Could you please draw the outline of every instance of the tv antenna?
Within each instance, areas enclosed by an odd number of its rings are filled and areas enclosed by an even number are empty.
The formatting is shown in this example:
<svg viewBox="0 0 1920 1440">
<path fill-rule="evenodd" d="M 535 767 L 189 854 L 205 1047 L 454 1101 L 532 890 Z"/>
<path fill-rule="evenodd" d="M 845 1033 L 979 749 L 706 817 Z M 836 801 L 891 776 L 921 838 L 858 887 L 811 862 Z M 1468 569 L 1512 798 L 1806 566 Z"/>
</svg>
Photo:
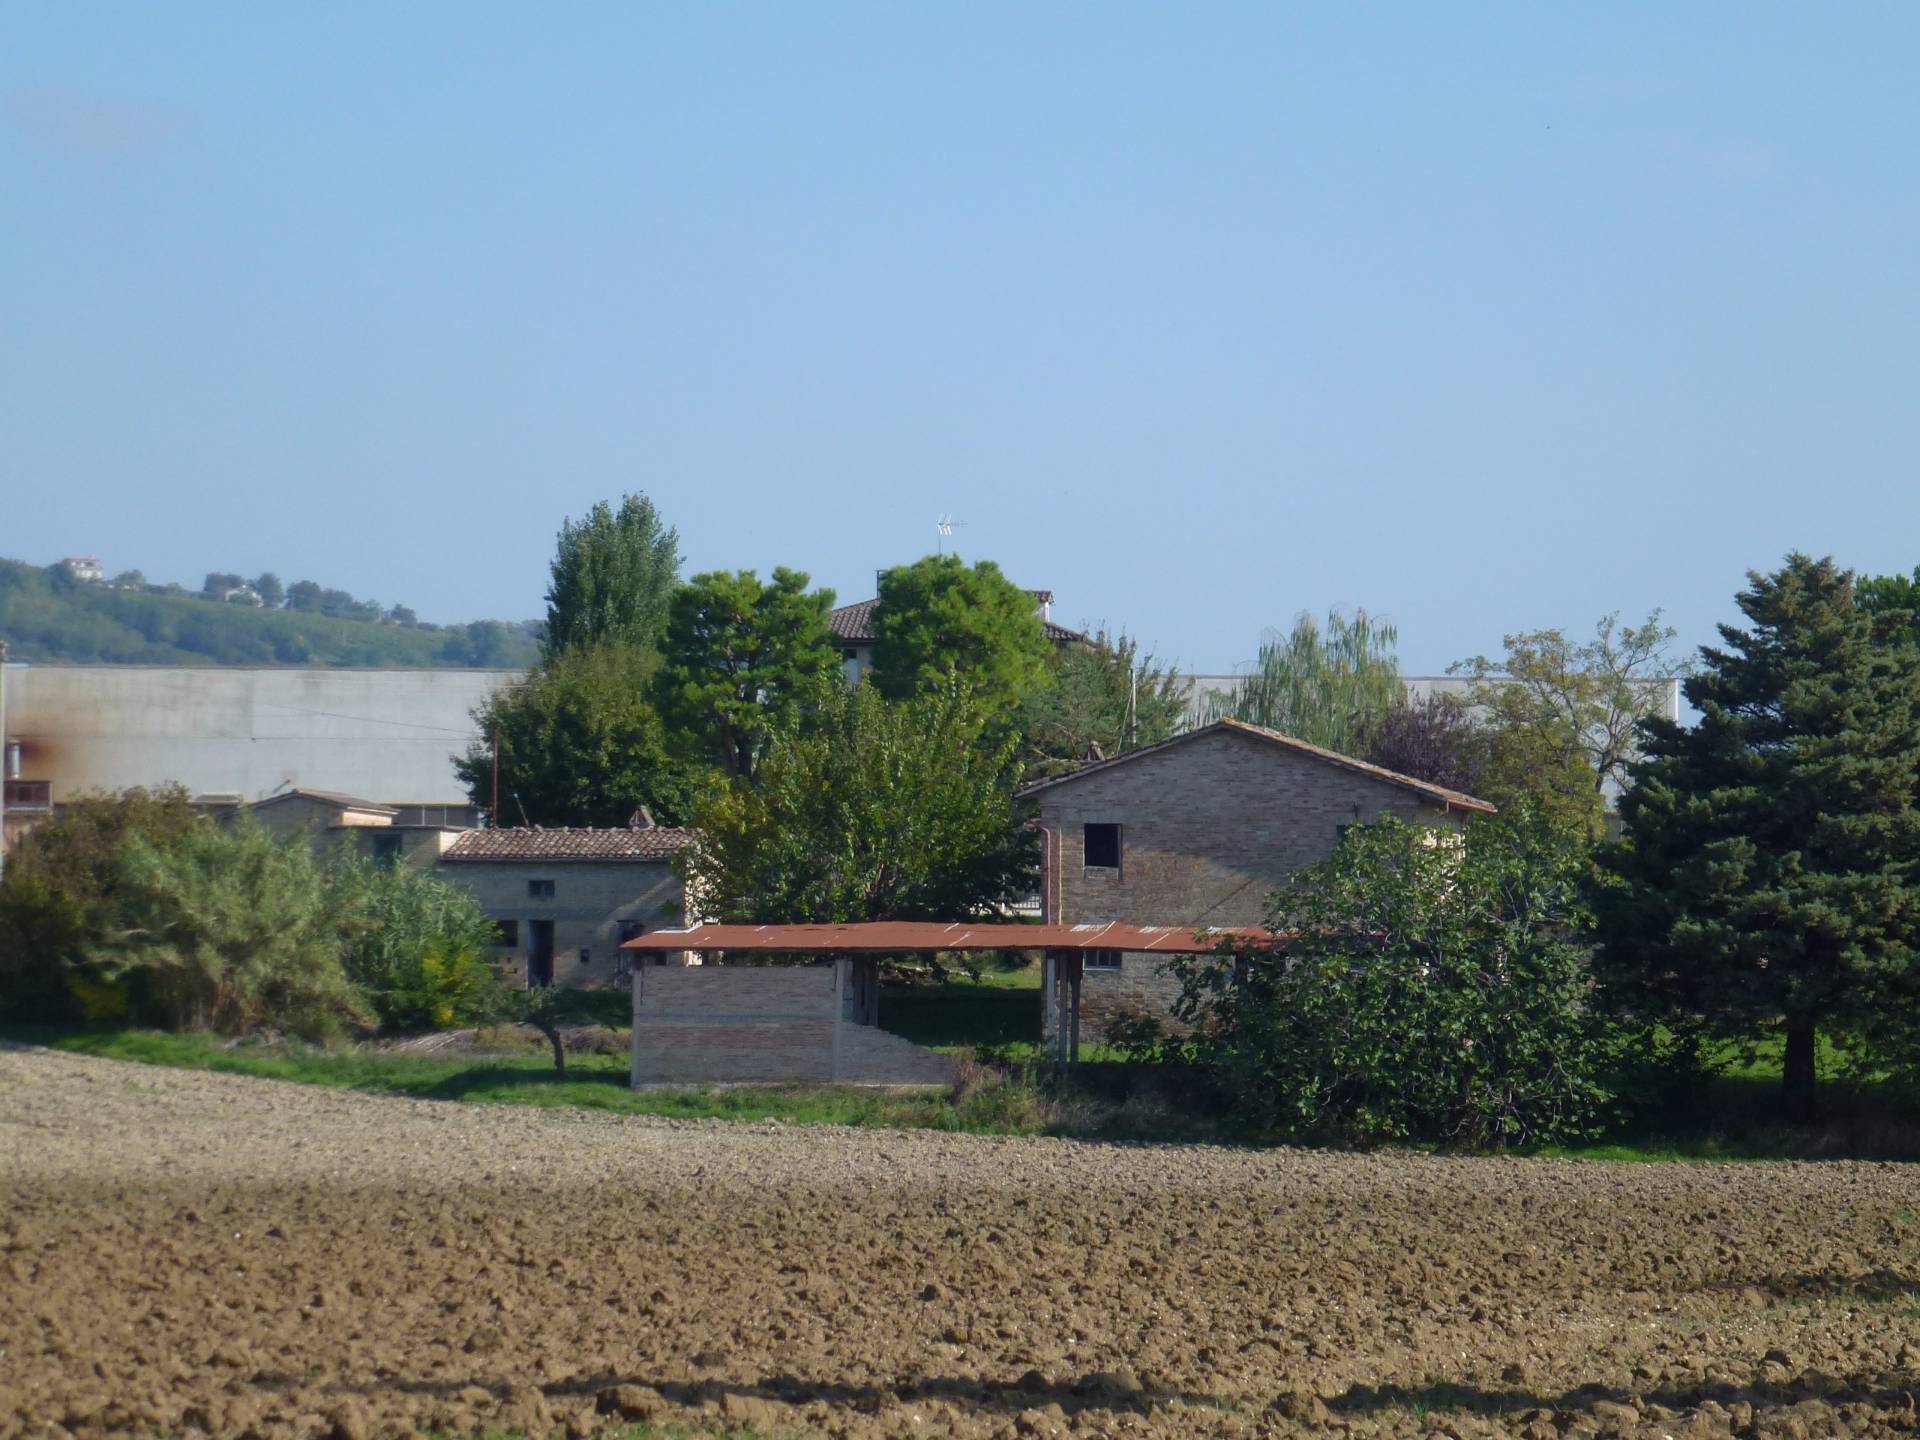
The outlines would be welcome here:
<svg viewBox="0 0 1920 1440">
<path fill-rule="evenodd" d="M 950 514 L 943 512 L 936 519 L 936 528 L 939 539 L 939 553 L 944 556 L 946 539 L 951 538 L 955 528 L 960 527 L 963 523 L 953 518 Z"/>
</svg>

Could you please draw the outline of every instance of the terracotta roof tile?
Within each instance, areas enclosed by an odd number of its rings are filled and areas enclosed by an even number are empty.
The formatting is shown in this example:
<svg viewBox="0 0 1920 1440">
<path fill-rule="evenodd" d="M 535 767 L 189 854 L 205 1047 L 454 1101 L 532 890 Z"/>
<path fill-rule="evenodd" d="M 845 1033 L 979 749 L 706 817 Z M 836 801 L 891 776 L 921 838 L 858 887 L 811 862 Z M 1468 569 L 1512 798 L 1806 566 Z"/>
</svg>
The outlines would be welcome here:
<svg viewBox="0 0 1920 1440">
<path fill-rule="evenodd" d="M 874 632 L 873 615 L 878 603 L 876 598 L 834 609 L 829 615 L 829 628 L 836 639 L 851 644 L 872 644 L 877 637 Z M 1085 641 L 1088 637 L 1082 633 L 1046 620 L 1042 626 L 1047 639 L 1057 644 Z M 1053 593 L 1049 591 L 1030 591 L 1040 603 L 1051 603 Z"/>
<path fill-rule="evenodd" d="M 507 827 L 464 832 L 441 858 L 450 862 L 662 862 L 695 843 L 693 831 L 677 827 L 630 828 L 573 828 Z"/>
</svg>

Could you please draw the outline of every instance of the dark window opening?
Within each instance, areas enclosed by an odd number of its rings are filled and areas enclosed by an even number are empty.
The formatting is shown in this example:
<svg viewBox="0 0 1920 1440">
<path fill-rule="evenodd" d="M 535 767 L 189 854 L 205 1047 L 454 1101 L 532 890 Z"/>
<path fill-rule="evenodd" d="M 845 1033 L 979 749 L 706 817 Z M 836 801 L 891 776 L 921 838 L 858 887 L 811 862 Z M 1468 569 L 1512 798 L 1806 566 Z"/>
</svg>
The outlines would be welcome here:
<svg viewBox="0 0 1920 1440">
<path fill-rule="evenodd" d="M 1086 867 L 1119 869 L 1121 862 L 1121 828 L 1118 824 L 1090 823 L 1084 826 L 1084 863 Z"/>
<path fill-rule="evenodd" d="M 402 852 L 402 836 L 395 834 L 375 833 L 369 836 L 371 858 L 374 864 L 382 868 L 393 868 L 399 864 Z"/>
<path fill-rule="evenodd" d="M 530 922 L 530 941 L 527 958 L 527 980 L 529 988 L 544 988 L 553 985 L 555 952 L 554 939 L 554 922 L 550 920 L 534 920 Z"/>
<path fill-rule="evenodd" d="M 528 880 L 528 893 L 530 898 L 539 899 L 552 899 L 555 895 L 555 882 L 550 879 Z"/>
<path fill-rule="evenodd" d="M 510 919 L 498 919 L 494 921 L 496 934 L 495 943 L 499 946 L 518 949 L 519 943 L 519 921 Z"/>
<path fill-rule="evenodd" d="M 1122 952 L 1115 950 L 1090 950 L 1082 953 L 1085 970 L 1116 971 L 1122 970 Z"/>
</svg>

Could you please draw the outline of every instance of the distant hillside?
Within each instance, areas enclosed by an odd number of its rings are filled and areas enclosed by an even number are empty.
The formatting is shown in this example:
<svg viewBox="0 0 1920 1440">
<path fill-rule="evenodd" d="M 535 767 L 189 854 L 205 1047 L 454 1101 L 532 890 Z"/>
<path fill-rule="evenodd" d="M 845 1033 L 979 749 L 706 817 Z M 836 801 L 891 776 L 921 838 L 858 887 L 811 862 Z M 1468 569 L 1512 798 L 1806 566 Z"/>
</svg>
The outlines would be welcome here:
<svg viewBox="0 0 1920 1440">
<path fill-rule="evenodd" d="M 488 621 L 442 627 L 386 618 L 357 618 L 261 605 L 250 588 L 245 599 L 215 600 L 176 587 L 89 582 L 58 566 L 46 568 L 0 559 L 0 640 L 7 641 L 10 659 L 48 662 L 207 665 L 289 665 L 419 667 L 525 667 L 539 658 L 535 623 Z"/>
</svg>

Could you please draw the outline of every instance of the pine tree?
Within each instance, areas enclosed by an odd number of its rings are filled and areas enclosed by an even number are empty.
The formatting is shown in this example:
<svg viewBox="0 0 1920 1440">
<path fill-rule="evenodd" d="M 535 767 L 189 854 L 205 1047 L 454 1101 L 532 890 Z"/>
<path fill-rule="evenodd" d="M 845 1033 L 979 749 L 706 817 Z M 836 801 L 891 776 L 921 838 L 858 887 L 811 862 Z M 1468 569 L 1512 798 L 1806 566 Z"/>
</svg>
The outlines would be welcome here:
<svg viewBox="0 0 1920 1440">
<path fill-rule="evenodd" d="M 777 566 L 770 584 L 761 581 L 753 570 L 702 573 L 676 591 L 670 603 L 661 668 L 653 683 L 660 715 L 703 760 L 720 766 L 730 777 L 751 780 L 771 731 L 796 715 L 825 685 L 844 683 L 828 620 L 834 597 L 832 590 L 808 590 L 808 575 Z"/>
<path fill-rule="evenodd" d="M 1776 1029 L 1786 1036 L 1782 1101 L 1795 1117 L 1813 1109 L 1817 1037 L 1823 1029 L 1856 1036 L 1910 992 L 1920 922 L 1920 654 L 1891 640 L 1854 601 L 1852 574 L 1796 553 L 1772 576 L 1753 573 L 1737 601 L 1752 628 L 1720 627 L 1726 649 L 1702 648 L 1703 667 L 1684 687 L 1701 720 L 1690 728 L 1659 718 L 1643 724 L 1644 754 L 1621 804 L 1627 838 L 1603 852 L 1603 867 L 1617 882 L 1598 895 L 1604 972 L 1617 997 L 1649 1017 L 1699 1022 L 1712 1034 L 1745 1040 Z"/>
</svg>

